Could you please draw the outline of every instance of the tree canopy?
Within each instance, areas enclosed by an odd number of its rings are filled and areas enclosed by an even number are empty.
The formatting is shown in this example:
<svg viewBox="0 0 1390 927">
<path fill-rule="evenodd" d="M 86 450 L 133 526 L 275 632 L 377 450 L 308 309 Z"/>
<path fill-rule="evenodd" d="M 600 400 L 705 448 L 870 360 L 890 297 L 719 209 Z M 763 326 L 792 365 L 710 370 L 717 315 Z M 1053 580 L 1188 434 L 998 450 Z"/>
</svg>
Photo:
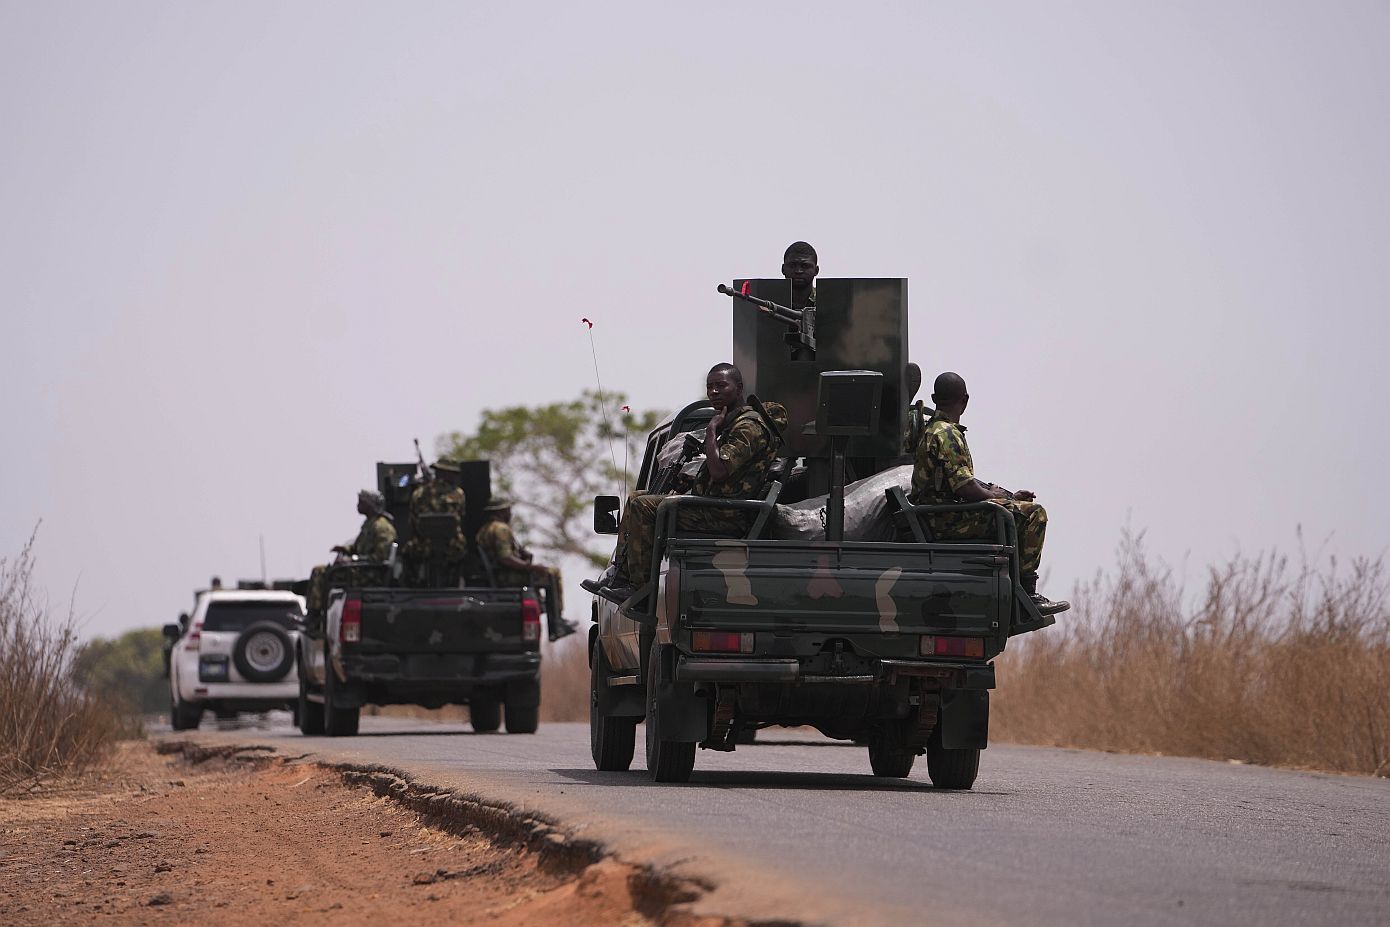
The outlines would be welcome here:
<svg viewBox="0 0 1390 927">
<path fill-rule="evenodd" d="M 490 459 L 492 466 L 493 495 L 511 498 L 518 529 L 527 532 L 531 547 L 558 554 L 579 556 L 600 568 L 608 562 L 612 543 L 597 544 L 591 525 L 592 500 L 595 495 L 620 492 L 625 482 L 629 490 L 642 455 L 646 436 L 667 414 L 663 411 L 631 412 L 623 394 L 586 390 L 577 399 L 533 407 L 517 406 L 484 411 L 477 429 L 470 433 L 458 431 L 441 436 L 436 443 L 439 455 L 465 459 Z"/>
</svg>

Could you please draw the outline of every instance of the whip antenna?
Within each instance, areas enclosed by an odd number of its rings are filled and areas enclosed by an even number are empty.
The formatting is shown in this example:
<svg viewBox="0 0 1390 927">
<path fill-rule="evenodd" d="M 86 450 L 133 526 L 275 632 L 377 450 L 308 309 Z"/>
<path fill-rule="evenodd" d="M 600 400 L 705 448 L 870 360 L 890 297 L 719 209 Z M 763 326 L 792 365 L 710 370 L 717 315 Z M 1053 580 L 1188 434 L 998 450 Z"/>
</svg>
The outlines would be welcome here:
<svg viewBox="0 0 1390 927">
<path fill-rule="evenodd" d="M 592 333 L 593 327 L 593 322 L 587 318 L 582 318 L 581 322 L 587 326 L 600 404 L 600 409 L 606 426 L 608 430 L 608 441 L 611 461 L 613 468 L 617 471 L 616 456 L 612 443 L 615 432 L 609 417 L 606 397 L 601 382 L 594 337 Z M 626 496 L 627 473 L 626 444 L 625 440 L 625 463 L 622 471 L 623 477 L 623 495 Z"/>
</svg>

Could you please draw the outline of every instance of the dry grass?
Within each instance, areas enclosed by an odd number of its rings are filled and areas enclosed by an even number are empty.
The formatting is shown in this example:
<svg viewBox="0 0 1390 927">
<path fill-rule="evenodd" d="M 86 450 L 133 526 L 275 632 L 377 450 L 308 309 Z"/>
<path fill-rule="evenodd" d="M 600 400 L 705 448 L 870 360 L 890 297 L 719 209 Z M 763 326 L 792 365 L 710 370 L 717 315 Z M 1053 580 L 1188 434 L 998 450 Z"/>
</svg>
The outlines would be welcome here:
<svg viewBox="0 0 1390 927">
<path fill-rule="evenodd" d="M 105 702 L 84 691 L 73 675 L 73 659 L 77 650 L 76 624 L 71 608 L 62 619 L 51 618 L 46 601 L 36 593 L 32 582 L 34 541 L 32 537 L 16 559 L 0 558 L 0 794 L 10 795 L 34 789 L 48 777 L 80 771 L 105 756 L 123 721 L 118 712 Z"/>
<path fill-rule="evenodd" d="M 1242 557 L 1208 571 L 1202 595 L 1191 599 L 1170 569 L 1147 558 L 1139 535 L 1124 537 L 1116 571 L 1078 588 L 1072 612 L 1062 615 L 1057 626 L 1016 642 L 999 662 L 1000 687 L 992 703 L 992 737 L 1013 742 L 1238 760 L 1258 764 L 1390 775 L 1390 589 L 1383 560 L 1357 560 L 1344 570 L 1334 561 L 1315 567 L 1274 554 Z"/>
</svg>

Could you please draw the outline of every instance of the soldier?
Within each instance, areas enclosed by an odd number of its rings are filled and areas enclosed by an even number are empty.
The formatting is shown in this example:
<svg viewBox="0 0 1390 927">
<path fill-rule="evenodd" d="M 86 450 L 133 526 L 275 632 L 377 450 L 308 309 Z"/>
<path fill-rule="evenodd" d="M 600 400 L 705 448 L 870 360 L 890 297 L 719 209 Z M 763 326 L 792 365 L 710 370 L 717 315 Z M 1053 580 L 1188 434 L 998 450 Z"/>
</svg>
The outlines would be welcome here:
<svg viewBox="0 0 1390 927">
<path fill-rule="evenodd" d="M 1070 608 L 1067 602 L 1052 602 L 1037 592 L 1038 571 L 1047 521 L 1046 510 L 1035 501 L 1035 494 L 1027 490 L 1009 491 L 975 479 L 972 459 L 960 421 L 969 399 L 965 381 L 957 374 L 947 371 L 936 378 L 932 397 L 936 411 L 926 426 L 916 451 L 910 499 L 914 504 L 940 505 L 985 501 L 1002 507 L 1012 515 L 1017 531 L 1021 572 L 1020 583 L 1044 615 Z M 927 516 L 932 532 L 938 538 L 982 538 L 991 536 L 995 521 L 983 512 L 953 512 Z"/>
<path fill-rule="evenodd" d="M 547 617 L 549 639 L 553 642 L 577 631 L 576 623 L 563 619 L 562 579 L 558 569 L 533 562 L 533 555 L 518 543 L 510 527 L 511 503 L 501 498 L 491 500 L 483 510 L 486 519 L 475 538 L 478 550 L 488 558 L 492 565 L 494 580 L 498 586 L 538 586 L 546 590 Z"/>
<path fill-rule="evenodd" d="M 815 306 L 815 292 L 814 281 L 819 271 L 816 251 L 808 242 L 798 241 L 788 246 L 784 254 L 784 259 L 781 270 L 784 277 L 788 279 L 791 285 L 791 308 L 799 310 Z"/>
<path fill-rule="evenodd" d="M 401 555 L 409 565 L 412 579 L 423 583 L 427 579 L 423 576 L 434 552 L 435 541 L 420 535 L 419 525 L 420 517 L 427 514 L 452 514 L 458 518 L 458 533 L 443 546 L 443 561 L 449 573 L 457 574 L 467 554 L 467 542 L 464 530 L 466 492 L 458 485 L 459 467 L 457 461 L 441 458 L 431 468 L 432 478 L 421 482 L 412 493 L 409 502 L 413 536 L 402 549 Z M 436 578 L 444 585 L 451 585 L 458 582 L 456 576 L 452 583 Z"/>
<path fill-rule="evenodd" d="M 704 443 L 705 463 L 688 495 L 746 500 L 763 491 L 768 470 L 776 458 L 780 439 L 756 411 L 744 404 L 742 373 L 731 364 L 718 364 L 707 374 L 707 396 L 717 412 L 707 425 Z M 621 605 L 649 578 L 657 508 L 665 495 L 655 493 L 634 494 L 623 513 L 613 568 L 597 581 L 587 580 L 581 584 L 587 589 Z M 747 512 L 730 508 L 687 506 L 678 513 L 677 528 L 690 532 L 711 531 L 720 534 L 747 528 Z M 787 426 L 786 410 L 778 403 L 769 402 L 764 405 L 778 432 Z"/>
<path fill-rule="evenodd" d="M 364 490 L 358 493 L 357 512 L 365 517 L 356 539 L 347 544 L 331 547 L 332 552 L 345 556 L 352 555 L 372 560 L 383 561 L 389 559 L 391 546 L 396 542 L 396 532 L 390 516 L 385 511 L 385 500 L 380 494 L 369 490 Z M 311 614 L 320 614 L 327 605 L 327 590 L 325 586 L 326 565 L 317 565 L 311 572 L 307 606 Z"/>
</svg>

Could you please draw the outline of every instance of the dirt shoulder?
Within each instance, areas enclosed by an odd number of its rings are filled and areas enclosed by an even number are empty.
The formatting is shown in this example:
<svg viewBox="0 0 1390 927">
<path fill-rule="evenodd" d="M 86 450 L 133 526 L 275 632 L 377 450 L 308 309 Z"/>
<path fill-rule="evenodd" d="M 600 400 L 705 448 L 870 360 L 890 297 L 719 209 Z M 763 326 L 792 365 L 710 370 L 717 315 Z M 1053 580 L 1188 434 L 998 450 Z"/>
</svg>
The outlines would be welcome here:
<svg viewBox="0 0 1390 927">
<path fill-rule="evenodd" d="M 535 852 L 524 843 L 498 839 L 471 825 L 442 826 L 376 789 L 348 783 L 338 771 L 253 751 L 230 751 L 193 762 L 179 755 L 160 756 L 148 742 L 124 743 L 101 777 L 68 784 L 40 796 L 0 802 L 0 922 L 9 925 L 243 925 L 247 923 L 373 925 L 387 923 L 525 925 L 531 927 L 589 924 L 676 927 L 737 927 L 732 921 L 691 918 L 654 886 L 649 875 L 615 861 Z"/>
</svg>

